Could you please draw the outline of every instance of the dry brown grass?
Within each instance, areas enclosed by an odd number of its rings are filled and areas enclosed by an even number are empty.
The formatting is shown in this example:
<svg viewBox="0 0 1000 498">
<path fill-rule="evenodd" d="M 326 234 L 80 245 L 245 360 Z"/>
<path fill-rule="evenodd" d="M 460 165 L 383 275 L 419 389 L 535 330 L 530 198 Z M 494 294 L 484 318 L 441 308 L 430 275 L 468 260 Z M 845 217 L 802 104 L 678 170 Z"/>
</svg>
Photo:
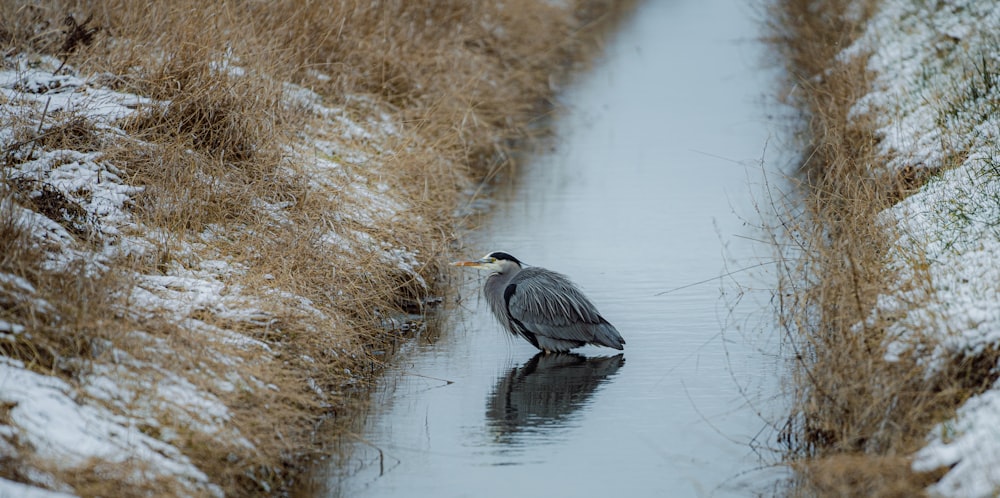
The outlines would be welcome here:
<svg viewBox="0 0 1000 498">
<path fill-rule="evenodd" d="M 464 187 L 511 166 L 512 149 L 543 126 L 554 87 L 598 45 L 596 34 L 627 2 L 583 0 L 566 11 L 545 2 L 388 1 L 311 2 L 302 0 L 224 3 L 183 0 L 167 2 L 93 1 L 7 2 L 0 6 L 0 46 L 6 54 L 31 52 L 55 55 L 83 74 L 99 75 L 97 83 L 169 103 L 146 108 L 117 125 L 129 133 L 125 138 L 98 131 L 85 118 L 66 116 L 18 116 L 17 142 L 4 151 L 5 169 L 36 150 L 98 151 L 132 183 L 145 189 L 131 208 L 139 226 L 158 230 L 153 250 L 120 258 L 100 272 L 44 268 L 45 248 L 33 244 L 10 209 L 0 210 L 0 271 L 23 278 L 35 288 L 29 300 L 22 289 L 0 287 L 0 318 L 29 326 L 31 337 L 0 343 L 0 354 L 26 361 L 34 369 L 76 383 L 109 359 L 113 346 L 150 368 L 121 370 L 120 381 L 168 381 L 174 374 L 224 402 L 233 417 L 226 425 L 254 443 L 252 451 L 197 431 L 168 407 L 157 412 L 158 421 L 178 432 L 172 442 L 229 494 L 269 495 L 294 485 L 304 459 L 330 445 L 316 438 L 319 421 L 350 419 L 365 398 L 355 388 L 359 373 L 378 374 L 383 357 L 371 353 L 391 349 L 406 335 L 380 326 L 385 317 L 418 307 L 423 298 L 443 291 L 436 278 L 454 240 L 452 214 Z M 340 133 L 308 108 L 286 104 L 284 81 L 308 87 L 361 123 L 383 111 L 402 128 L 376 145 L 359 138 L 343 145 L 374 154 L 377 164 L 341 164 L 357 179 L 385 184 L 406 209 L 368 223 L 335 214 L 366 208 L 346 191 L 346 176 L 325 178 L 332 186 L 325 192 L 308 186 L 315 173 L 285 146 Z M 204 308 L 185 318 L 263 341 L 271 350 L 224 342 L 165 317 L 130 311 L 129 292 L 139 277 L 195 267 L 202 259 L 224 259 L 245 268 L 224 282 L 261 302 L 261 320 L 234 320 Z M 0 475 L 23 480 L 18 464 L 47 470 L 85 496 L 119 494 L 129 470 L 101 462 L 69 472 L 25 457 Z M 21 194 L 30 189 L 4 175 L 0 195 L 62 222 L 84 245 L 100 243 L 101 234 L 90 232 L 78 206 L 53 191 L 32 200 Z M 382 257 L 378 246 L 334 247 L 322 239 L 328 232 L 348 237 L 357 232 L 418 253 L 428 288 Z M 137 495 L 175 494 L 177 483 L 129 481 L 128 491 Z M 217 236 L 195 254 L 177 252 L 185 241 L 198 240 L 208 227 Z M 248 387 L 226 392 L 212 380 L 231 373 Z M 259 202 L 284 203 L 281 222 Z M 307 299 L 322 315 L 309 312 L 292 295 Z M 254 389 L 250 378 L 279 389 Z M 127 413 L 132 406 L 109 406 L 109 410 Z"/>
<path fill-rule="evenodd" d="M 922 489 L 934 482 L 936 476 L 930 475 L 912 476 L 911 480 L 903 479 L 899 476 L 911 476 L 910 459 L 906 457 L 890 457 L 875 455 L 836 454 L 795 463 L 794 467 L 802 479 L 802 486 L 794 491 L 793 495 L 833 497 L 831 496 L 854 497 L 862 496 L 904 498 L 922 495 Z"/>
<path fill-rule="evenodd" d="M 938 474 L 916 475 L 910 466 L 910 455 L 924 444 L 924 439 L 934 425 L 948 417 L 966 398 L 987 388 L 994 380 L 983 365 L 995 365 L 997 352 L 986 351 L 981 357 L 957 359 L 940 374 L 929 378 L 913 356 L 886 362 L 885 320 L 872 323 L 869 319 L 877 297 L 899 278 L 885 262 L 894 234 L 876 219 L 878 214 L 911 192 L 926 179 L 906 172 L 891 177 L 874 174 L 869 166 L 887 160 L 878 154 L 874 124 L 848 115 L 851 105 L 869 90 L 864 57 L 838 62 L 833 58 L 857 36 L 867 14 L 853 22 L 845 21 L 845 2 L 815 2 L 804 0 L 782 0 L 773 4 L 773 45 L 784 54 L 789 73 L 789 100 L 804 112 L 802 135 L 805 145 L 800 178 L 804 208 L 786 210 L 776 238 L 788 250 L 782 253 L 784 273 L 779 294 L 780 317 L 793 355 L 793 410 L 781 435 L 788 459 L 799 472 L 791 494 L 809 496 L 922 496 Z M 907 284 L 915 288 L 932 284 L 919 273 Z"/>
</svg>

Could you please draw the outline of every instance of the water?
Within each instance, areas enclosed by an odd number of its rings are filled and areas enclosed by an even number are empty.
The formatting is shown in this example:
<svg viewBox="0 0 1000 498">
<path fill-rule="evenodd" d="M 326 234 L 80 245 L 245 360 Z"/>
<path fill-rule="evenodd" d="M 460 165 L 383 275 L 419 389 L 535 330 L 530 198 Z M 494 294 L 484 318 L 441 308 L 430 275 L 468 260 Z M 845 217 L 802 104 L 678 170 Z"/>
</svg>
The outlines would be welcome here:
<svg viewBox="0 0 1000 498">
<path fill-rule="evenodd" d="M 588 346 L 571 355 L 539 356 L 528 343 L 502 333 L 478 293 L 485 275 L 463 272 L 462 307 L 451 315 L 448 328 L 435 343 L 412 345 L 374 393 L 374 410 L 346 467 L 332 469 L 327 495 L 357 497 L 664 496 L 748 496 L 768 492 L 778 473 L 766 465 L 776 459 L 766 453 L 774 434 L 769 423 L 779 411 L 777 341 L 770 317 L 767 267 L 690 285 L 769 260 L 770 250 L 754 241 L 752 190 L 761 183 L 760 160 L 773 133 L 761 103 L 773 82 L 760 68 L 763 51 L 749 7 L 733 0 L 646 2 L 607 47 L 606 58 L 562 96 L 567 111 L 558 118 L 553 149 L 528 162 L 509 196 L 502 195 L 493 213 L 468 244 L 472 259 L 492 250 L 506 250 L 525 262 L 563 272 L 575 280 L 628 341 L 624 352 Z"/>
</svg>

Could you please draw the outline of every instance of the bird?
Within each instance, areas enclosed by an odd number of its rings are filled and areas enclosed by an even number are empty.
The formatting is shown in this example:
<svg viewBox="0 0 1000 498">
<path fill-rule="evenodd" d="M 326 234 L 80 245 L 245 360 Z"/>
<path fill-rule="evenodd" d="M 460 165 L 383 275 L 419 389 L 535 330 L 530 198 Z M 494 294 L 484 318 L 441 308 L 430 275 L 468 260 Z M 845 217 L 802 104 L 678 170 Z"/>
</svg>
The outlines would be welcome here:
<svg viewBox="0 0 1000 498">
<path fill-rule="evenodd" d="M 520 336 L 546 354 L 564 352 L 589 344 L 624 350 L 625 341 L 616 328 L 603 317 L 581 290 L 564 275 L 539 267 L 527 266 L 507 252 L 494 251 L 475 261 L 456 261 L 452 265 L 491 271 L 483 287 L 483 293 L 492 312 L 503 328 L 516 336 Z"/>
</svg>

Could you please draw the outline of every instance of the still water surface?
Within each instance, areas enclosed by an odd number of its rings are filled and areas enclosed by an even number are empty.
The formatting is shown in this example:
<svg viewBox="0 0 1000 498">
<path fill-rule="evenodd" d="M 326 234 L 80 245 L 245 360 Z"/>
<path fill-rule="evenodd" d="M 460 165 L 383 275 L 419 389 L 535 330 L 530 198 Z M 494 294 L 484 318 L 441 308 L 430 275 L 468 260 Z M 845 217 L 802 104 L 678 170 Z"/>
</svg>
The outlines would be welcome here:
<svg viewBox="0 0 1000 498">
<path fill-rule="evenodd" d="M 605 59 L 561 96 L 565 111 L 556 121 L 556 142 L 526 165 L 508 195 L 502 195 L 482 227 L 467 240 L 470 259 L 492 250 L 506 250 L 525 262 L 565 273 L 575 280 L 628 341 L 624 352 L 587 346 L 574 355 L 539 356 L 528 343 L 502 332 L 478 293 L 486 275 L 462 272 L 461 305 L 449 316 L 447 329 L 436 342 L 410 345 L 373 395 L 374 410 L 347 465 L 331 472 L 327 495 L 350 497 L 677 496 L 750 496 L 772 490 L 778 472 L 768 468 L 775 416 L 780 410 L 776 335 L 771 324 L 767 272 L 752 271 L 676 289 L 768 260 L 771 251 L 754 241 L 752 193 L 761 182 L 761 160 L 773 131 L 762 103 L 774 81 L 760 70 L 763 53 L 750 7 L 734 0 L 647 1 L 607 46 Z"/>
</svg>

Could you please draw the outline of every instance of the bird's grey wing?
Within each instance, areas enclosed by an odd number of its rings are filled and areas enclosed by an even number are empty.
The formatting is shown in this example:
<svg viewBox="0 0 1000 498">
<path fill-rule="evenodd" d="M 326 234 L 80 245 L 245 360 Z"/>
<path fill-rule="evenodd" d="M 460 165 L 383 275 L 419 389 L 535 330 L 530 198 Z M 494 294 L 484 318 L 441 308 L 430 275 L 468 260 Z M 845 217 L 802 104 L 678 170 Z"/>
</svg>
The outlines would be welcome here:
<svg viewBox="0 0 1000 498">
<path fill-rule="evenodd" d="M 595 343 L 622 350 L 624 342 L 616 329 L 601 316 L 594 305 L 584 296 L 582 292 L 563 275 L 539 268 L 526 268 L 517 274 L 511 281 L 504 293 L 510 316 L 536 335 L 561 340 Z"/>
</svg>

